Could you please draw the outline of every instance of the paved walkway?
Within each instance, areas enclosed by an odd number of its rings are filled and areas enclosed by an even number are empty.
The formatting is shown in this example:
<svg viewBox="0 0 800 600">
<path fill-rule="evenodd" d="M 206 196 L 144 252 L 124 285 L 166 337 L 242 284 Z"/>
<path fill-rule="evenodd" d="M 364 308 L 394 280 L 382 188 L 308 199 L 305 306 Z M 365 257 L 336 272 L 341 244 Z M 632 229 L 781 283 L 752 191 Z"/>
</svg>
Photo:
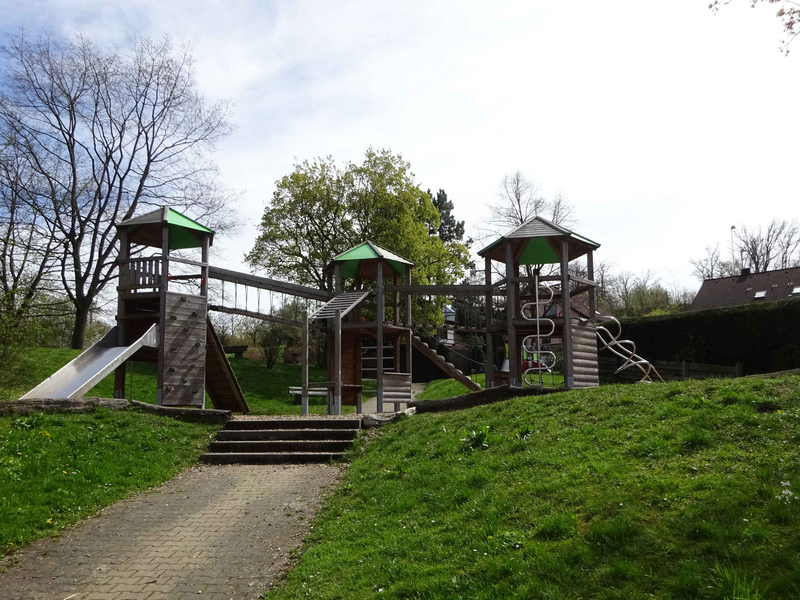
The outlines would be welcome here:
<svg viewBox="0 0 800 600">
<path fill-rule="evenodd" d="M 329 465 L 271 466 L 219 466 L 207 465 L 188 470 L 156 490 L 116 503 L 89 519 L 72 527 L 57 539 L 40 540 L 13 557 L 10 570 L 0 574 L 0 599 L 5 600 L 111 600 L 258 599 L 287 565 L 290 552 L 302 542 L 325 488 L 336 482 L 340 469 Z"/>
</svg>

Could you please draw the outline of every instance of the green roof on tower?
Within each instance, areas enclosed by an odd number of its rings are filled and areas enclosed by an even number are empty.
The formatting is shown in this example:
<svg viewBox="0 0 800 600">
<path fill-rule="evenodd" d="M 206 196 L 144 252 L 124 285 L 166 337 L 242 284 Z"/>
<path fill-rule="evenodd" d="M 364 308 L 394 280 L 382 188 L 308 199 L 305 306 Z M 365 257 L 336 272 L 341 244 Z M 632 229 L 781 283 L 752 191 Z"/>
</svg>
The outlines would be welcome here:
<svg viewBox="0 0 800 600">
<path fill-rule="evenodd" d="M 478 252 L 479 256 L 488 257 L 498 261 L 504 261 L 503 248 L 509 244 L 513 244 L 520 265 L 551 264 L 560 262 L 560 246 L 554 242 L 558 239 L 564 239 L 568 240 L 569 260 L 573 260 L 585 254 L 589 251 L 599 248 L 599 244 L 576 233 L 539 216 L 535 216 L 500 237 Z"/>
<path fill-rule="evenodd" d="M 128 231 L 129 239 L 132 243 L 157 247 L 161 247 L 161 227 L 166 223 L 169 229 L 169 250 L 173 250 L 202 247 L 202 237 L 209 237 L 212 244 L 213 242 L 214 231 L 202 225 L 170 207 L 161 207 L 137 217 L 132 217 L 116 224 L 116 228 L 124 228 Z"/>
<path fill-rule="evenodd" d="M 334 257 L 331 262 L 326 266 L 325 271 L 332 269 L 335 263 L 342 263 L 342 276 L 347 277 L 354 277 L 358 274 L 364 278 L 372 278 L 376 275 L 374 265 L 378 259 L 383 259 L 400 275 L 404 275 L 407 267 L 413 267 L 414 263 L 377 245 L 370 241 L 366 241 Z"/>
</svg>

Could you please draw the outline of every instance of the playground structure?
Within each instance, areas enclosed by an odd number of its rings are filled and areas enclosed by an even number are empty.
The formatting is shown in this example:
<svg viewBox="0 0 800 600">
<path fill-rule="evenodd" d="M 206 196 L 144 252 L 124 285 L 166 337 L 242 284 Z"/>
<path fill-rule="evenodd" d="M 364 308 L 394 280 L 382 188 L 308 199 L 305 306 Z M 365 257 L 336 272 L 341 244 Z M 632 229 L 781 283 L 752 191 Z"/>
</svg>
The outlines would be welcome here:
<svg viewBox="0 0 800 600">
<path fill-rule="evenodd" d="M 597 325 L 592 254 L 599 244 L 537 216 L 529 220 L 478 252 L 484 260 L 483 284 L 441 285 L 413 284 L 413 262 L 367 241 L 337 256 L 324 269 L 327 289 L 319 289 L 210 266 L 209 252 L 215 233 L 167 206 L 116 224 L 120 241 L 117 323 L 102 340 L 23 397 L 75 398 L 83 395 L 105 376 L 115 371 L 114 396 L 125 398 L 126 361 L 157 362 L 157 405 L 205 407 L 206 393 L 215 407 L 247 413 L 248 406 L 207 312 L 216 311 L 301 328 L 301 386 L 299 390 L 303 414 L 308 414 L 308 396 L 326 396 L 328 414 L 341 414 L 343 405 L 355 405 L 360 413 L 364 394 L 375 393 L 379 413 L 389 404 L 396 409 L 411 401 L 413 352 L 474 391 L 482 387 L 448 361 L 420 337 L 433 326 L 442 326 L 442 308 L 459 297 L 470 300 L 483 314 L 469 323 L 448 317 L 448 325 L 455 335 L 482 336 L 484 347 L 485 386 L 545 386 L 548 374 L 552 386 L 558 369 L 566 389 L 598 386 L 597 341 L 627 360 L 623 368 L 637 366 L 648 381 L 653 369 L 635 353 L 635 346 Z M 309 382 L 309 335 L 312 329 L 326 333 L 327 381 Z M 570 272 L 570 262 L 585 258 L 585 278 Z M 219 303 L 209 304 L 210 281 L 220 284 Z M 225 283 L 233 287 L 233 306 L 226 302 Z M 582 297 L 583 314 L 573 314 L 576 297 Z M 502 347 L 506 347 L 507 369 L 499 368 Z M 199 260 L 184 258 L 188 252 L 200 250 Z M 375 380 L 375 390 L 366 389 L 365 380 Z M 436 315 L 439 322 L 418 322 Z M 273 294 L 281 296 L 277 311 Z M 244 306 L 240 300 L 239 287 L 243 287 Z M 286 310 L 286 297 L 295 311 Z M 495 272 L 506 275 L 493 281 Z M 262 292 L 270 297 L 262 305 Z"/>
</svg>

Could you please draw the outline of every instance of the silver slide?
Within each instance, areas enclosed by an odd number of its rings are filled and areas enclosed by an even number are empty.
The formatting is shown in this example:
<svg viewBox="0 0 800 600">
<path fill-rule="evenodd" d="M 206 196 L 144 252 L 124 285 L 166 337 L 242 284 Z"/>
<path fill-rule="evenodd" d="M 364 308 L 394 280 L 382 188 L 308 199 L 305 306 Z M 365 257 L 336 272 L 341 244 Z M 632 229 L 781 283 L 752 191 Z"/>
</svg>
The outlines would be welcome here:
<svg viewBox="0 0 800 600">
<path fill-rule="evenodd" d="M 118 346 L 118 327 L 113 327 L 95 344 L 25 395 L 20 399 L 46 398 L 51 399 L 72 399 L 81 397 L 104 378 L 122 364 L 143 346 L 158 347 L 157 325 L 153 324 L 145 334 L 129 346 Z"/>
</svg>

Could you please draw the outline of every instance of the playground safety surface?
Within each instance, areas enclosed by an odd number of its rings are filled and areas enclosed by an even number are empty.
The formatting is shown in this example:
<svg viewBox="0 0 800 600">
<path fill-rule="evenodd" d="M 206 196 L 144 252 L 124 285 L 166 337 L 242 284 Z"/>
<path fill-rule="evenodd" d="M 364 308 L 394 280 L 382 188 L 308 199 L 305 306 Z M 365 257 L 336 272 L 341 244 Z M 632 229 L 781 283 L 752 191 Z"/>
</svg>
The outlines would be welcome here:
<svg viewBox="0 0 800 600">
<path fill-rule="evenodd" d="M 337 482 L 341 469 L 332 465 L 312 464 L 308 465 L 205 465 L 187 470 L 159 488 L 119 502 L 67 530 L 57 539 L 41 539 L 0 565 L 10 570 L 0 574 L 0 596 L 5 600 L 111 600 L 258 599 L 290 564 L 290 551 L 299 546 L 313 524 L 313 517 L 326 490 Z"/>
</svg>

